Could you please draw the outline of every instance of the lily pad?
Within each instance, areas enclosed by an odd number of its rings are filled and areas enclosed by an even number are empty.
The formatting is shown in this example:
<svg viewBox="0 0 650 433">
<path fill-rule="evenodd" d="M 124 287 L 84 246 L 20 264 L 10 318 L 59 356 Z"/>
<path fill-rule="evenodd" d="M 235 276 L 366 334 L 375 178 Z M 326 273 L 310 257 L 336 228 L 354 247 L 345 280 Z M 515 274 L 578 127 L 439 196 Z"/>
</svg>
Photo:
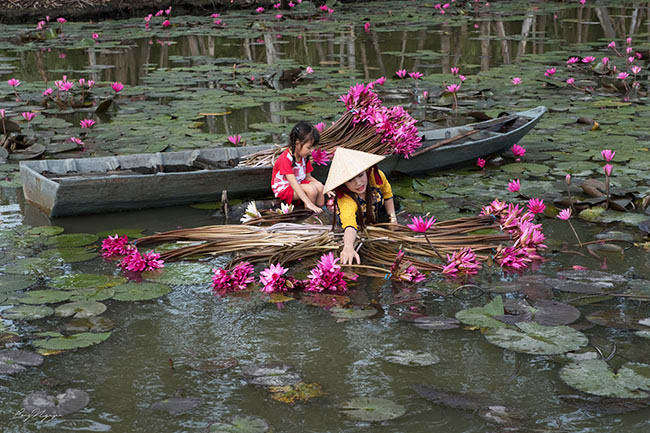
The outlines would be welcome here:
<svg viewBox="0 0 650 433">
<path fill-rule="evenodd" d="M 636 299 L 647 300 L 647 298 L 650 298 L 650 280 L 640 279 L 629 280 L 627 290 L 625 290 L 625 294 L 629 295 L 638 296 L 638 298 L 632 297 L 629 299 Z"/>
<path fill-rule="evenodd" d="M 576 350 L 587 345 L 589 340 L 584 334 L 569 327 L 565 326 L 545 326 L 532 322 L 517 323 L 518 330 L 508 328 L 492 329 L 488 330 L 485 335 L 487 340 L 491 343 L 506 349 L 512 350 L 518 352 L 539 355 L 543 355 L 558 354 L 570 351 Z"/>
<path fill-rule="evenodd" d="M 76 263 L 90 260 L 98 256 L 97 250 L 96 251 L 82 247 L 74 247 L 72 248 L 58 248 L 42 251 L 38 256 L 45 258 L 59 258 L 66 263 Z"/>
<path fill-rule="evenodd" d="M 334 307 L 330 309 L 330 313 L 335 319 L 341 320 L 366 319 L 372 317 L 377 314 L 377 310 L 371 307 L 355 308 L 350 308 Z"/>
<path fill-rule="evenodd" d="M 168 286 L 163 284 L 146 282 L 140 283 L 131 282 L 123 285 L 115 286 L 112 288 L 115 292 L 113 299 L 121 301 L 141 301 L 154 299 L 165 295 L 171 292 L 171 288 Z"/>
<path fill-rule="evenodd" d="M 58 235 L 64 231 L 64 227 L 54 226 L 42 226 L 38 227 L 33 227 L 26 232 L 27 235 L 48 236 L 46 237 Z"/>
<path fill-rule="evenodd" d="M 157 410 L 165 411 L 174 416 L 190 412 L 197 408 L 201 403 L 201 399 L 197 397 L 172 397 L 152 404 L 151 408 Z"/>
<path fill-rule="evenodd" d="M 300 382 L 301 378 L 296 372 L 291 371 L 291 367 L 284 365 L 279 366 L 264 367 L 256 366 L 250 366 L 243 368 L 241 373 L 247 376 L 247 381 L 249 384 L 266 386 L 282 386 L 293 385 Z"/>
<path fill-rule="evenodd" d="M 307 401 L 316 397 L 325 395 L 320 384 L 316 383 L 311 383 L 299 382 L 293 385 L 279 386 L 273 386 L 269 388 L 272 399 L 283 403 L 292 405 L 298 402 Z"/>
<path fill-rule="evenodd" d="M 42 339 L 33 341 L 33 345 L 40 348 L 50 350 L 66 350 L 86 347 L 101 343 L 107 339 L 111 334 L 111 332 L 106 332 L 102 333 L 80 333 L 67 336 L 59 334 L 50 338 Z"/>
<path fill-rule="evenodd" d="M 638 323 L 639 318 L 636 314 L 614 309 L 609 310 L 602 310 L 593 312 L 586 316 L 586 319 L 591 322 L 603 326 L 618 329 L 628 329 L 641 330 L 645 328 Z"/>
<path fill-rule="evenodd" d="M 498 296 L 483 307 L 475 307 L 460 311 L 454 316 L 462 322 L 467 324 L 484 328 L 501 328 L 506 326 L 506 325 L 493 317 L 498 316 L 502 316 L 505 312 L 502 296 Z"/>
<path fill-rule="evenodd" d="M 63 393 L 53 396 L 41 391 L 33 392 L 25 397 L 22 404 L 23 409 L 28 413 L 37 413 L 45 415 L 57 416 L 61 416 L 76 412 L 85 407 L 90 401 L 89 395 L 84 391 L 72 388 L 68 388 Z"/>
<path fill-rule="evenodd" d="M 110 299 L 115 295 L 115 291 L 111 288 L 91 288 L 89 289 L 71 291 L 72 295 L 69 299 L 70 302 L 87 301 L 102 301 Z"/>
<path fill-rule="evenodd" d="M 456 392 L 444 390 L 425 385 L 419 384 L 414 387 L 417 394 L 430 401 L 438 405 L 455 409 L 471 410 L 473 411 L 485 408 L 492 404 L 491 402 L 485 401 L 473 396 Z"/>
<path fill-rule="evenodd" d="M 565 280 L 554 278 L 548 278 L 543 281 L 551 287 L 556 290 L 574 293 L 589 294 L 601 294 L 606 293 L 602 290 L 605 288 L 610 288 L 614 285 L 604 282 L 601 283 L 576 281 L 574 280 Z"/>
<path fill-rule="evenodd" d="M 30 287 L 35 284 L 36 280 L 32 278 L 28 277 L 3 276 L 0 280 L 0 293 L 10 293 L 16 291 L 23 290 Z"/>
<path fill-rule="evenodd" d="M 106 275 L 94 274 L 79 273 L 75 274 L 69 274 L 57 277 L 52 280 L 49 285 L 53 287 L 65 290 L 70 290 L 92 288 L 106 288 L 115 286 L 126 283 L 128 280 L 121 276 Z"/>
<path fill-rule="evenodd" d="M 461 322 L 453 318 L 442 316 L 425 316 L 416 318 L 413 322 L 415 326 L 422 329 L 431 330 L 443 330 L 454 329 L 458 328 Z"/>
<path fill-rule="evenodd" d="M 209 433 L 267 433 L 269 430 L 269 425 L 263 419 L 249 416 L 236 416 L 228 423 L 219 423 L 211 424 L 208 430 Z"/>
<path fill-rule="evenodd" d="M 35 305 L 44 304 L 57 303 L 65 301 L 69 299 L 72 293 L 66 291 L 52 290 L 33 290 L 25 293 L 21 296 L 16 299 L 21 303 Z"/>
<path fill-rule="evenodd" d="M 428 352 L 417 350 L 396 350 L 388 353 L 384 358 L 385 360 L 389 362 L 407 366 L 428 366 L 440 362 L 440 358 L 436 355 Z"/>
<path fill-rule="evenodd" d="M 15 374 L 26 370 L 26 366 L 38 366 L 42 364 L 44 357 L 37 353 L 25 350 L 11 349 L 0 350 L 0 375 L 7 374 Z"/>
<path fill-rule="evenodd" d="M 561 302 L 550 300 L 540 299 L 535 302 L 533 307 L 524 300 L 507 300 L 504 307 L 509 314 L 526 315 L 527 317 L 525 321 L 533 321 L 545 326 L 552 326 L 567 325 L 577 320 L 580 316 L 580 311 L 576 308 L 570 305 Z M 516 323 L 514 322 L 505 322 L 508 323 Z"/>
<path fill-rule="evenodd" d="M 604 360 L 586 360 L 578 363 L 569 364 L 560 370 L 560 376 L 564 382 L 573 387 L 587 393 L 601 396 L 621 398 L 646 398 L 650 396 L 650 365 L 646 364 L 627 362 L 615 374 Z"/>
<path fill-rule="evenodd" d="M 0 315 L 3 319 L 12 320 L 35 320 L 49 316 L 53 314 L 54 310 L 50 307 L 39 305 L 18 305 L 2 311 Z"/>
<path fill-rule="evenodd" d="M 79 301 L 63 304 L 55 309 L 55 315 L 62 317 L 85 318 L 96 316 L 102 313 L 106 310 L 106 306 L 101 303 L 93 301 Z"/>
<path fill-rule="evenodd" d="M 63 234 L 56 236 L 51 237 L 46 240 L 45 244 L 49 246 L 54 246 L 58 248 L 64 248 L 79 247 L 88 245 L 92 244 L 98 240 L 98 236 L 94 234 L 84 233 L 72 233 L 70 234 Z"/>
<path fill-rule="evenodd" d="M 70 333 L 97 332 L 107 332 L 113 329 L 114 325 L 113 321 L 105 317 L 96 316 L 80 319 L 73 319 L 64 325 L 64 331 Z"/>
<path fill-rule="evenodd" d="M 407 410 L 402 406 L 397 404 L 389 400 L 381 398 L 373 398 L 365 397 L 351 400 L 343 404 L 340 409 L 348 416 L 361 421 L 374 422 L 380 422 L 395 419 L 405 414 Z"/>
</svg>

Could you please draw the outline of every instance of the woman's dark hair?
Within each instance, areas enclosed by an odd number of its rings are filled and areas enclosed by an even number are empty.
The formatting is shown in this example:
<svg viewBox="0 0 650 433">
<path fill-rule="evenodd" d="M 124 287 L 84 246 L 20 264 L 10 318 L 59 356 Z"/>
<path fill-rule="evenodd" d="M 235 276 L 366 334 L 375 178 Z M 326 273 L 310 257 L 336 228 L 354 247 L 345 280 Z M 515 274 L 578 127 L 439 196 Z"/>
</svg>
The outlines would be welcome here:
<svg viewBox="0 0 650 433">
<path fill-rule="evenodd" d="M 301 142 L 307 141 L 310 137 L 313 138 L 313 146 L 317 146 L 319 142 L 320 138 L 318 130 L 310 123 L 306 121 L 300 121 L 293 127 L 289 135 L 289 141 L 288 146 L 290 150 L 294 165 L 298 165 L 295 156 L 296 144 L 299 140 Z M 308 156 L 307 161 L 310 160 Z"/>
<path fill-rule="evenodd" d="M 353 198 L 357 203 L 357 223 L 361 231 L 365 226 L 374 224 L 376 222 L 375 207 L 375 198 L 370 183 L 371 176 L 374 176 L 374 172 L 376 165 L 366 170 L 366 174 L 368 179 L 368 183 L 366 188 L 365 195 L 366 210 L 365 221 L 364 219 L 361 205 L 354 194 L 343 184 L 336 188 L 335 189 L 337 196 L 341 194 L 346 194 Z M 335 206 L 334 217 L 336 214 L 336 198 L 335 201 Z M 333 226 L 334 228 L 334 221 Z"/>
</svg>

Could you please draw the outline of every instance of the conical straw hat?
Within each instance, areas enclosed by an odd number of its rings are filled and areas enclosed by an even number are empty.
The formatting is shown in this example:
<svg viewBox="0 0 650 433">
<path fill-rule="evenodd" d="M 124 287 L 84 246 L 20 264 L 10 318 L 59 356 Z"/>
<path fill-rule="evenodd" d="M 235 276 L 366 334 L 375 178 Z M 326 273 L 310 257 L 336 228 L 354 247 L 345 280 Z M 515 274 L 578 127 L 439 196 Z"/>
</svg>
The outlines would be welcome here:
<svg viewBox="0 0 650 433">
<path fill-rule="evenodd" d="M 350 180 L 364 171 L 385 159 L 385 156 L 368 153 L 340 147 L 336 151 L 332 161 L 324 188 L 325 193 L 330 191 Z"/>
</svg>

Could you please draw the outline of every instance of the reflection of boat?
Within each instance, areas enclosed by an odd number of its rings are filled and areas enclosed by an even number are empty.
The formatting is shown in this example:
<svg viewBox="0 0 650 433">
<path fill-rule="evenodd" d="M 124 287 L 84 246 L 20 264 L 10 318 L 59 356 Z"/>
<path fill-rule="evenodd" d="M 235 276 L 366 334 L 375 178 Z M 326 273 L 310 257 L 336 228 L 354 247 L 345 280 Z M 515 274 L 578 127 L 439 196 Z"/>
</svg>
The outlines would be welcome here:
<svg viewBox="0 0 650 433">
<path fill-rule="evenodd" d="M 270 193 L 271 167 L 246 167 L 236 166 L 241 158 L 270 146 L 225 148 L 80 159 L 24 161 L 20 164 L 25 198 L 39 207 L 50 216 L 60 216 L 117 211 L 184 204 L 205 201 L 218 201 L 225 189 L 230 197 L 254 197 Z M 423 146 L 419 154 L 408 159 L 390 156 L 379 165 L 387 174 L 394 172 L 416 174 L 476 161 L 477 157 L 483 157 L 506 150 L 521 139 L 536 123 L 546 110 L 544 106 L 492 120 L 459 127 L 423 131 Z M 315 174 L 322 179 L 326 176 L 326 168 L 318 168 Z M 438 147 L 444 140 L 447 144 Z"/>
</svg>

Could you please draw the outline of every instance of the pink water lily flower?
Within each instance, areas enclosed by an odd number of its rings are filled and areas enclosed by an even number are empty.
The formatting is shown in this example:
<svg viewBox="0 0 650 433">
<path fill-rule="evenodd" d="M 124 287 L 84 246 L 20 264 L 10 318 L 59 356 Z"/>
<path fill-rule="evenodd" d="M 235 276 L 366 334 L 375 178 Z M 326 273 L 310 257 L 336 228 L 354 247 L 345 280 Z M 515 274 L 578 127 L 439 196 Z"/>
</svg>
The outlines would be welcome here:
<svg viewBox="0 0 650 433">
<path fill-rule="evenodd" d="M 610 164 L 606 164 L 603 168 L 603 169 L 605 173 L 608 177 L 611 177 L 612 172 L 613 168 L 614 167 Z"/>
<path fill-rule="evenodd" d="M 520 191 L 520 180 L 518 179 L 513 179 L 515 180 L 511 180 L 508 184 L 508 190 L 511 192 L 516 192 Z"/>
<path fill-rule="evenodd" d="M 554 67 L 547 69 L 543 75 L 549 77 L 554 75 L 556 72 L 556 68 Z"/>
<path fill-rule="evenodd" d="M 104 241 L 103 239 L 101 248 L 103 252 L 102 256 L 106 258 L 117 256 L 127 255 L 132 248 L 135 248 L 129 244 L 128 237 L 125 235 L 121 237 L 116 233 L 113 237 L 109 235 Z"/>
<path fill-rule="evenodd" d="M 259 7 L 254 10 L 258 13 L 260 13 L 264 12 L 265 8 L 264 10 L 264 7 Z"/>
<path fill-rule="evenodd" d="M 45 98 L 46 97 L 50 96 L 53 92 L 53 89 L 51 88 L 49 88 L 42 92 L 42 94 Z"/>
<path fill-rule="evenodd" d="M 320 122 L 313 126 L 320 132 L 321 132 L 325 129 L 326 125 L 326 123 L 324 122 Z"/>
<path fill-rule="evenodd" d="M 514 144 L 512 148 L 512 151 L 515 157 L 520 157 L 524 156 L 526 152 L 525 148 L 517 144 Z"/>
<path fill-rule="evenodd" d="M 626 38 L 626 43 L 627 45 L 631 45 L 632 41 L 632 39 L 633 38 L 630 37 Z"/>
<path fill-rule="evenodd" d="M 571 174 L 567 174 L 565 177 L 565 181 L 567 185 L 570 185 L 571 183 Z"/>
<path fill-rule="evenodd" d="M 631 68 L 631 72 L 635 75 L 639 74 L 641 72 L 642 68 L 638 66 L 634 66 Z"/>
<path fill-rule="evenodd" d="M 609 62 L 609 58 L 607 57 L 603 57 L 601 61 L 603 65 L 607 65 Z"/>
<path fill-rule="evenodd" d="M 465 76 L 461 74 L 459 74 L 458 77 L 461 82 L 463 82 L 467 79 L 466 76 Z"/>
<path fill-rule="evenodd" d="M 240 144 L 242 137 L 239 135 L 232 135 L 228 137 L 228 141 L 231 143 L 236 146 Z"/>
<path fill-rule="evenodd" d="M 480 168 L 484 168 L 486 164 L 486 160 L 481 158 L 478 158 L 476 163 Z"/>
<path fill-rule="evenodd" d="M 417 79 L 421 78 L 424 74 L 419 72 L 412 72 L 408 74 L 409 76 L 410 77 L 417 80 Z"/>
<path fill-rule="evenodd" d="M 575 81 L 576 80 L 572 77 L 571 77 L 567 79 L 566 82 L 569 85 L 573 85 Z"/>
<path fill-rule="evenodd" d="M 364 25 L 364 30 L 366 33 L 370 32 L 371 23 L 369 22 L 365 22 Z"/>
<path fill-rule="evenodd" d="M 534 214 L 539 214 L 543 213 L 546 207 L 542 199 L 536 198 L 531 198 L 528 202 L 527 206 L 529 211 L 530 212 Z"/>
<path fill-rule="evenodd" d="M 260 272 L 260 282 L 263 286 L 261 291 L 265 293 L 283 292 L 287 291 L 286 280 L 283 276 L 289 269 L 284 268 L 278 263 L 267 268 Z"/>
<path fill-rule="evenodd" d="M 92 35 L 92 39 L 96 41 L 98 41 L 98 40 L 100 36 L 98 33 L 93 33 Z"/>
<path fill-rule="evenodd" d="M 165 27 L 165 28 L 170 26 L 171 24 L 170 20 L 167 19 L 162 22 L 162 26 Z"/>
<path fill-rule="evenodd" d="M 314 72 L 313 68 L 311 66 L 307 66 L 305 70 L 305 73 L 306 75 L 311 74 Z"/>
<path fill-rule="evenodd" d="M 24 119 L 29 122 L 30 122 L 36 117 L 37 113 L 35 112 L 22 112 L 21 114 Z"/>
<path fill-rule="evenodd" d="M 155 14 L 156 17 L 161 16 L 165 13 L 164 12 L 161 8 L 161 10 L 157 11 Z"/>
<path fill-rule="evenodd" d="M 635 61 L 635 56 L 630 56 L 627 58 L 627 62 L 631 64 Z"/>
<path fill-rule="evenodd" d="M 110 87 L 117 93 L 118 93 L 124 89 L 124 85 L 122 83 L 118 82 L 113 82 L 112 86 Z"/>
<path fill-rule="evenodd" d="M 512 84 L 516 86 L 517 85 L 519 85 L 522 81 L 520 77 L 513 77 L 512 80 Z"/>
<path fill-rule="evenodd" d="M 455 93 L 454 94 L 460 90 L 461 86 L 460 84 L 452 84 L 446 86 L 446 90 L 451 93 Z"/>
<path fill-rule="evenodd" d="M 275 17 L 277 19 L 282 19 L 283 17 L 283 15 L 281 14 L 276 14 Z"/>
<path fill-rule="evenodd" d="M 629 77 L 629 74 L 626 72 L 620 72 L 617 76 L 618 79 L 623 80 L 624 80 Z"/>
<path fill-rule="evenodd" d="M 574 64 L 579 62 L 580 59 L 579 58 L 574 56 L 569 58 L 566 63 L 570 65 L 570 64 Z"/>
<path fill-rule="evenodd" d="M 405 69 L 401 69 L 395 72 L 398 77 L 403 79 L 407 75 L 407 71 Z"/>
<path fill-rule="evenodd" d="M 582 62 L 587 64 L 592 62 L 596 59 L 595 58 L 594 56 L 587 56 L 582 59 Z"/>
<path fill-rule="evenodd" d="M 322 292 L 326 290 L 337 292 L 345 292 L 347 289 L 347 284 L 344 278 L 344 274 L 341 269 L 341 266 L 336 263 L 341 259 L 335 257 L 331 252 L 321 256 L 316 266 L 312 268 L 308 277 L 308 283 L 304 290 L 312 292 Z"/>
<path fill-rule="evenodd" d="M 215 295 L 224 296 L 229 293 L 245 290 L 250 283 L 254 282 L 254 277 L 253 275 L 254 269 L 253 265 L 248 262 L 240 262 L 230 270 L 227 270 L 223 268 L 213 269 L 214 274 L 212 278 L 213 281 L 212 286 Z"/>
<path fill-rule="evenodd" d="M 85 128 L 86 129 L 90 128 L 96 123 L 94 120 L 90 119 L 84 119 L 80 121 L 80 124 L 81 128 Z"/>
<path fill-rule="evenodd" d="M 607 46 L 609 47 L 607 48 L 612 48 L 612 49 L 616 47 L 616 45 L 615 41 L 611 41 Z"/>
<path fill-rule="evenodd" d="M 476 255 L 470 247 L 466 247 L 447 256 L 448 264 L 443 268 L 442 273 L 446 275 L 458 276 L 463 274 L 470 275 L 477 274 L 482 265 L 477 260 Z"/>
<path fill-rule="evenodd" d="M 384 85 L 386 79 L 385 77 L 381 77 L 374 81 L 374 84 L 379 85 Z"/>
<path fill-rule="evenodd" d="M 71 142 L 73 142 L 83 147 L 86 144 L 82 140 L 78 138 L 73 136 L 74 137 L 70 137 L 69 140 Z"/>
<path fill-rule="evenodd" d="M 413 231 L 413 232 L 424 233 L 433 226 L 436 221 L 434 217 L 429 218 L 419 217 L 412 217 L 412 220 L 411 224 L 407 224 L 407 227 Z"/>
<path fill-rule="evenodd" d="M 0 109 L 0 119 L 5 119 L 6 115 L 6 110 L 4 109 Z"/>
<path fill-rule="evenodd" d="M 315 164 L 320 165 L 327 165 L 331 159 L 331 157 L 327 151 L 320 149 L 314 149 L 311 154 L 311 158 Z"/>
<path fill-rule="evenodd" d="M 450 71 L 453 75 L 457 75 L 459 72 L 459 68 L 457 67 L 452 67 L 451 66 Z"/>
<path fill-rule="evenodd" d="M 14 88 L 19 87 L 21 83 L 20 80 L 13 78 L 12 78 L 8 80 L 8 85 Z"/>
<path fill-rule="evenodd" d="M 566 208 L 559 212 L 559 213 L 557 216 L 558 219 L 565 220 L 569 220 L 571 216 L 572 210 L 571 212 L 571 208 Z"/>
<path fill-rule="evenodd" d="M 611 150 L 612 149 L 605 149 L 601 151 L 601 155 L 603 159 L 607 162 L 611 162 L 615 156 L 616 152 Z"/>
<path fill-rule="evenodd" d="M 61 24 L 65 23 L 68 21 L 65 18 L 61 17 L 59 19 L 58 17 L 56 21 Z"/>
</svg>

